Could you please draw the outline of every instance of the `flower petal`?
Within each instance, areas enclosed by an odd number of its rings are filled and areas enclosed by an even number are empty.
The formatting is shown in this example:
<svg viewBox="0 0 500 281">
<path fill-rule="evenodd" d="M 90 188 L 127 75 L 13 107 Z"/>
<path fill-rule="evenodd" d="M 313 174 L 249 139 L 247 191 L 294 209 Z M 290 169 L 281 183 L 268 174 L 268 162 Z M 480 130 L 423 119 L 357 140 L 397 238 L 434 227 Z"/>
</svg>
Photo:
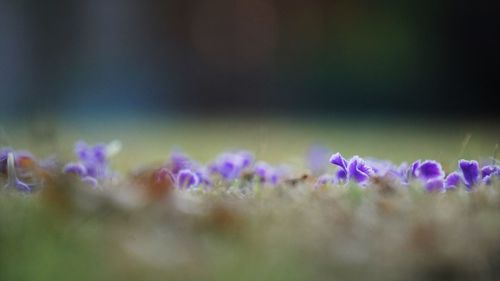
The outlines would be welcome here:
<svg viewBox="0 0 500 281">
<path fill-rule="evenodd" d="M 444 178 L 444 172 L 442 169 L 441 164 L 433 160 L 427 160 L 423 162 L 422 162 L 415 171 L 415 175 L 419 178 L 425 181 L 432 179 L 439 178 Z"/>
<path fill-rule="evenodd" d="M 340 182 L 345 182 L 347 179 L 347 171 L 342 169 L 339 169 L 336 174 L 337 181 Z"/>
<path fill-rule="evenodd" d="M 457 187 L 461 184 L 462 180 L 461 175 L 457 172 L 452 172 L 446 177 L 445 182 L 445 189 L 453 189 Z"/>
<path fill-rule="evenodd" d="M 436 192 L 443 191 L 445 186 L 444 182 L 442 178 L 435 178 L 431 179 L 425 183 L 425 189 L 430 192 Z"/>
<path fill-rule="evenodd" d="M 336 153 L 331 156 L 329 162 L 335 165 L 336 165 L 345 170 L 347 170 L 347 167 L 348 163 L 346 159 L 339 153 Z"/>
<path fill-rule="evenodd" d="M 410 178 L 414 178 L 417 177 L 417 170 L 419 167 L 421 163 L 421 160 L 415 160 L 411 165 L 409 169 L 409 176 Z"/>
<path fill-rule="evenodd" d="M 329 149 L 321 145 L 314 145 L 309 148 L 306 159 L 309 170 L 315 175 L 319 175 L 325 172 L 327 167 L 328 162 L 330 153 Z"/>
<path fill-rule="evenodd" d="M 481 177 L 483 178 L 490 175 L 496 173 L 499 168 L 497 166 L 493 165 L 487 165 L 489 166 L 484 166 L 481 170 Z"/>
<path fill-rule="evenodd" d="M 179 171 L 176 181 L 178 189 L 179 188 L 186 188 L 186 189 L 194 187 L 200 184 L 200 180 L 196 173 L 195 173 L 188 169 L 184 169 L 184 170 Z"/>
<path fill-rule="evenodd" d="M 83 164 L 79 163 L 69 163 L 63 168 L 63 172 L 67 174 L 75 174 L 81 177 L 83 177 L 87 175 L 87 170 L 85 166 Z"/>
<path fill-rule="evenodd" d="M 357 183 L 362 184 L 366 182 L 369 178 L 369 176 L 371 173 L 371 169 L 366 165 L 365 161 L 358 156 L 353 156 L 349 162 L 347 172 L 348 170 L 348 175 L 349 179 L 354 179 Z"/>
<path fill-rule="evenodd" d="M 467 187 L 470 188 L 478 181 L 479 177 L 479 165 L 477 161 L 473 160 L 467 160 L 461 159 L 463 160 L 459 160 L 459 166 L 463 176 L 464 181 Z"/>
</svg>

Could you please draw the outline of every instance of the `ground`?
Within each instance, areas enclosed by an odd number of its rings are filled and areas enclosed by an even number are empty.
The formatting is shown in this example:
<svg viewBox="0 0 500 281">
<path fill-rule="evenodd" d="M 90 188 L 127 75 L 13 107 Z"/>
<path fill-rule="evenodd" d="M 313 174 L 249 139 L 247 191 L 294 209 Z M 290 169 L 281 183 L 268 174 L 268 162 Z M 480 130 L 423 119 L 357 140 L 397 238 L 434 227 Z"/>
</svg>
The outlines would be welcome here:
<svg viewBox="0 0 500 281">
<path fill-rule="evenodd" d="M 315 187 L 311 178 L 273 188 L 265 187 L 254 181 L 220 184 L 213 191 L 173 191 L 160 198 L 138 199 L 137 189 L 126 183 L 111 184 L 106 190 L 93 190 L 69 180 L 55 182 L 52 187 L 34 194 L 2 193 L 0 197 L 0 280 L 444 280 L 497 280 L 500 275 L 500 186 L 498 182 L 470 193 L 463 189 L 445 193 L 427 193 L 418 185 L 403 188 L 384 182 L 374 182 L 364 189 L 356 185 Z M 439 160 L 447 171 L 454 169 L 459 158 L 486 159 L 492 155 L 500 134 L 487 122 L 478 128 L 475 124 L 417 121 L 390 122 L 386 120 L 371 121 L 265 120 L 223 120 L 156 121 L 124 121 L 112 124 L 88 122 L 58 124 L 50 135 L 36 125 L 29 127 L 7 125 L 11 145 L 21 149 L 29 149 L 38 155 L 46 156 L 55 150 L 66 160 L 73 160 L 72 145 L 78 138 L 93 142 L 121 139 L 124 149 L 112 162 L 112 166 L 125 175 L 144 164 L 163 163 L 176 145 L 201 162 L 206 162 L 217 153 L 230 148 L 245 148 L 254 151 L 257 157 L 273 163 L 288 163 L 306 171 L 304 159 L 308 146 L 317 142 L 348 156 L 356 154 L 387 159 L 397 162 L 429 158 Z"/>
</svg>

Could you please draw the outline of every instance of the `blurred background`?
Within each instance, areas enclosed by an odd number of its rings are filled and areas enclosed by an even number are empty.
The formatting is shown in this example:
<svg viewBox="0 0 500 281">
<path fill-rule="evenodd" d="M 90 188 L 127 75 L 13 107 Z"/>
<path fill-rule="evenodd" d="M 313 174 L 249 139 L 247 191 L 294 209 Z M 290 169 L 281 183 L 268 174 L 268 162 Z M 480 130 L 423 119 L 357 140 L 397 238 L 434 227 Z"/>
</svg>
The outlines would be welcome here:
<svg viewBox="0 0 500 281">
<path fill-rule="evenodd" d="M 500 18 L 486 1 L 447 1 L 415 0 L 404 1 L 324 0 L 174 0 L 165 1 L 101 0 L 75 1 L 0 0 L 0 117 L 5 118 L 35 119 L 42 115 L 57 119 L 102 114 L 116 116 L 188 114 L 195 116 L 227 115 L 360 116 L 435 116 L 457 118 L 498 118 L 498 51 L 500 47 L 498 30 Z"/>
</svg>

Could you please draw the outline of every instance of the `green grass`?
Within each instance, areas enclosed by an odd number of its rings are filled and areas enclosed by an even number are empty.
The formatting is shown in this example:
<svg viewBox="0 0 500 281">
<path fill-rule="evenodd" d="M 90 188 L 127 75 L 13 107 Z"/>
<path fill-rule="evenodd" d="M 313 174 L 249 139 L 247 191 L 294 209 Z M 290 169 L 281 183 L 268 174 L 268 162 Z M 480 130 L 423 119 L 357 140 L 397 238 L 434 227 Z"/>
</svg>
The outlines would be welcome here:
<svg viewBox="0 0 500 281">
<path fill-rule="evenodd" d="M 450 277 L 459 277 L 463 280 L 494 280 L 499 276 L 500 254 L 500 198 L 498 185 L 472 193 L 461 191 L 443 194 L 427 194 L 417 187 L 388 194 L 372 189 L 329 187 L 319 190 L 300 185 L 263 190 L 258 196 L 241 197 L 237 193 L 229 194 L 220 191 L 206 194 L 178 192 L 160 202 L 140 204 L 132 207 L 118 199 L 119 194 L 128 193 L 128 189 L 120 187 L 111 188 L 105 195 L 67 186 L 75 190 L 65 200 L 71 204 L 60 207 L 40 194 L 29 197 L 3 193 L 0 203 L 0 280 L 69 280 L 107 280 L 354 280 L 439 280 Z"/>
<path fill-rule="evenodd" d="M 500 187 L 498 183 L 469 193 L 464 190 L 442 194 L 425 193 L 419 186 L 387 192 L 376 186 L 366 189 L 331 186 L 313 190 L 311 182 L 272 189 L 261 186 L 258 193 L 243 193 L 241 189 L 220 186 L 211 192 L 177 192 L 159 201 L 142 200 L 136 188 L 122 182 L 97 193 L 70 182 L 30 196 L 0 192 L 0 280 L 369 280 L 498 280 L 500 264 Z M 161 122 L 157 120 L 106 124 L 96 126 L 59 124 L 50 136 L 20 125 L 9 131 L 9 144 L 17 148 L 27 148 L 42 156 L 54 151 L 61 153 L 65 159 L 72 159 L 72 143 L 82 138 L 89 142 L 122 139 L 124 151 L 113 160 L 113 166 L 124 172 L 143 164 L 164 162 L 174 144 L 178 145 L 195 158 L 205 162 L 227 148 L 247 148 L 255 151 L 258 158 L 277 163 L 285 162 L 302 167 L 304 154 L 311 143 L 321 143 L 348 156 L 354 154 L 384 158 L 397 161 L 431 158 L 441 161 L 447 169 L 452 169 L 460 157 L 480 159 L 490 157 L 499 138 L 499 131 L 468 124 L 423 122 L 369 123 L 318 122 L 314 120 L 215 120 L 175 122 Z M 463 142 L 469 134 L 470 139 L 465 147 Z"/>
</svg>

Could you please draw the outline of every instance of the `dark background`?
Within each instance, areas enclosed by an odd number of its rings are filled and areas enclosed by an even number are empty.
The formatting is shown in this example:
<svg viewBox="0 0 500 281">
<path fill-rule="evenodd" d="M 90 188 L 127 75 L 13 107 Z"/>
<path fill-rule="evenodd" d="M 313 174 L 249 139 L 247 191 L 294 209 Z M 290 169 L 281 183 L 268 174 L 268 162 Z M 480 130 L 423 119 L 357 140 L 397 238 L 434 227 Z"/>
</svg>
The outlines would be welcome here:
<svg viewBox="0 0 500 281">
<path fill-rule="evenodd" d="M 90 115 L 99 113 L 122 114 L 268 114 L 420 115 L 458 117 L 498 117 L 499 21 L 498 11 L 486 1 L 443 1 L 421 0 L 399 1 L 269 0 L 190 0 L 162 1 L 98 0 L 76 1 L 0 0 L 0 116 L 34 118 L 48 114 L 54 116 Z"/>
</svg>

